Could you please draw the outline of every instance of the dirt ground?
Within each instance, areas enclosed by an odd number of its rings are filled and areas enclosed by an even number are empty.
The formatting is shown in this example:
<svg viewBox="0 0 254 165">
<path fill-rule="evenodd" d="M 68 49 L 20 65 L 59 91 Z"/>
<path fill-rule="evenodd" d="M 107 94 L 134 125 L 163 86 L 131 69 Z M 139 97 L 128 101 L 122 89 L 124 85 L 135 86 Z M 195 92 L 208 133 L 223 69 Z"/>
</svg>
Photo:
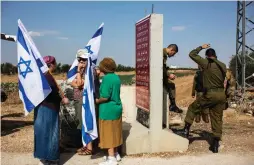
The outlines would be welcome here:
<svg viewBox="0 0 254 165">
<path fill-rule="evenodd" d="M 23 108 L 22 104 L 16 105 L 8 105 L 4 103 L 1 109 L 1 152 L 16 152 L 25 153 L 33 151 L 33 113 L 28 115 L 27 117 L 23 117 Z M 254 118 L 243 114 L 234 113 L 233 115 L 224 115 L 223 135 L 223 139 L 221 143 L 221 153 L 234 152 L 241 153 L 254 152 Z M 207 153 L 211 152 L 208 150 L 209 144 L 210 124 L 205 124 L 201 122 L 201 123 L 193 125 L 191 134 L 194 136 L 190 140 L 190 145 L 188 151 L 183 153 L 176 152 L 172 153 L 145 154 L 139 155 L 133 155 L 134 157 L 138 156 L 147 157 L 157 156 L 164 157 L 172 157 L 180 155 L 193 155 Z"/>
<path fill-rule="evenodd" d="M 26 117 L 23 116 L 23 107 L 22 103 L 14 104 L 7 101 L 1 104 L 1 151 L 4 152 L 27 153 L 33 151 L 33 112 Z M 223 138 L 220 149 L 222 153 L 233 152 L 239 153 L 243 153 L 254 152 L 254 117 L 248 116 L 242 114 L 232 113 L 234 114 L 224 116 L 223 134 Z M 197 155 L 205 153 L 211 153 L 208 149 L 209 145 L 209 131 L 211 133 L 210 124 L 205 124 L 201 122 L 201 123 L 193 125 L 191 134 L 194 136 L 190 140 L 190 145 L 188 151 L 179 153 L 180 152 L 163 153 L 151 154 L 133 155 L 134 157 L 138 156 L 147 157 L 159 156 L 160 157 L 174 157 L 180 155 Z M 191 95 L 193 76 L 188 76 L 175 79 L 177 94 L 177 102 L 180 106 L 185 107 L 187 106 L 194 100 Z"/>
</svg>

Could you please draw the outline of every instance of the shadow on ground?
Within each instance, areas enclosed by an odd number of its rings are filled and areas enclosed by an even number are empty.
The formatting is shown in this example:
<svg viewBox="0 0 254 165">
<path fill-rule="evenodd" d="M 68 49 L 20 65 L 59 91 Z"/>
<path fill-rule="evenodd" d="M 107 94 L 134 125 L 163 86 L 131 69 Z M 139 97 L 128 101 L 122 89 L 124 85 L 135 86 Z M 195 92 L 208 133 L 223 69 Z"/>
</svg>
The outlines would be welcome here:
<svg viewBox="0 0 254 165">
<path fill-rule="evenodd" d="M 22 113 L 11 113 L 13 114 L 9 114 L 3 115 L 2 114 L 1 119 L 11 117 L 24 117 L 24 114 Z"/>
<path fill-rule="evenodd" d="M 15 120 L 7 120 L 3 118 L 12 117 L 21 117 L 24 115 L 21 113 L 12 113 L 14 114 L 10 114 L 1 116 L 1 136 L 5 136 L 11 134 L 15 132 L 17 132 L 21 129 L 27 126 L 33 125 L 33 121 L 29 121 Z"/>
<path fill-rule="evenodd" d="M 205 141 L 203 140 L 207 141 L 208 144 L 211 145 L 212 139 L 212 134 L 210 132 L 198 129 L 199 130 L 195 130 L 190 132 L 192 135 L 193 136 L 189 137 L 189 144 L 193 143 L 195 141 Z M 194 136 L 194 135 L 198 135 L 199 136 Z"/>
</svg>

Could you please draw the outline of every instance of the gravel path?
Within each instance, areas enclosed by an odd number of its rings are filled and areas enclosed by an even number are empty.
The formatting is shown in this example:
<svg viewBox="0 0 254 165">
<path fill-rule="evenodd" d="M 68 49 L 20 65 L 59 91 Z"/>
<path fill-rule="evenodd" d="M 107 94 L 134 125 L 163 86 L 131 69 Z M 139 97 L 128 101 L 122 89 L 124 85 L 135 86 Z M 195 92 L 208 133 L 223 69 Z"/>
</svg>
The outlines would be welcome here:
<svg viewBox="0 0 254 165">
<path fill-rule="evenodd" d="M 246 154 L 239 155 L 239 153 L 215 154 L 206 154 L 195 156 L 181 156 L 169 159 L 165 158 L 133 158 L 127 157 L 123 158 L 119 165 L 158 165 L 156 164 L 163 165 L 219 165 L 253 165 L 254 159 L 254 152 L 250 152 L 247 156 Z M 33 154 L 23 153 L 9 153 L 1 152 L 1 165 L 38 165 L 38 160 L 33 158 Z M 61 155 L 62 161 L 61 159 L 61 164 L 68 165 L 92 165 L 97 164 L 102 161 L 102 158 L 96 159 L 91 160 L 89 156 L 84 156 L 66 154 Z"/>
</svg>

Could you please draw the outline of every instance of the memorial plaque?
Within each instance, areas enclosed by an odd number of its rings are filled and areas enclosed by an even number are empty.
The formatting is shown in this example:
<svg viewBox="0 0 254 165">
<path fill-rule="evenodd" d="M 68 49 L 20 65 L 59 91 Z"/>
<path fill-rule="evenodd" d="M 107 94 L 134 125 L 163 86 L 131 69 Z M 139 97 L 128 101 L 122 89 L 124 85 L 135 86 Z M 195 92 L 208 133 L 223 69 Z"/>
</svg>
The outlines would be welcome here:
<svg viewBox="0 0 254 165">
<path fill-rule="evenodd" d="M 149 127 L 149 122 L 150 100 L 150 89 L 149 91 L 150 85 L 150 64 L 149 66 L 150 60 L 150 16 L 149 16 L 136 23 L 136 76 L 136 106 L 138 107 L 137 116 L 137 120 L 142 124 L 148 127 Z"/>
</svg>

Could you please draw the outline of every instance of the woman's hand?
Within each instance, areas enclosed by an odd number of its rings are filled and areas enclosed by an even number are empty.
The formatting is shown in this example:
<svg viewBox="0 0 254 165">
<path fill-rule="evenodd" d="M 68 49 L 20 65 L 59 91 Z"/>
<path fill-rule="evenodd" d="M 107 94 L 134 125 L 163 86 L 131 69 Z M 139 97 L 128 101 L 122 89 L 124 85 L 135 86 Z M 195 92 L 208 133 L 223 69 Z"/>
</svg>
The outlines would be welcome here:
<svg viewBox="0 0 254 165">
<path fill-rule="evenodd" d="M 99 99 L 96 99 L 95 103 L 96 101 L 96 104 L 99 104 Z"/>
<path fill-rule="evenodd" d="M 97 104 L 99 104 L 107 102 L 109 100 L 106 98 L 98 98 L 100 99 L 96 99 L 95 102 Z"/>
</svg>

